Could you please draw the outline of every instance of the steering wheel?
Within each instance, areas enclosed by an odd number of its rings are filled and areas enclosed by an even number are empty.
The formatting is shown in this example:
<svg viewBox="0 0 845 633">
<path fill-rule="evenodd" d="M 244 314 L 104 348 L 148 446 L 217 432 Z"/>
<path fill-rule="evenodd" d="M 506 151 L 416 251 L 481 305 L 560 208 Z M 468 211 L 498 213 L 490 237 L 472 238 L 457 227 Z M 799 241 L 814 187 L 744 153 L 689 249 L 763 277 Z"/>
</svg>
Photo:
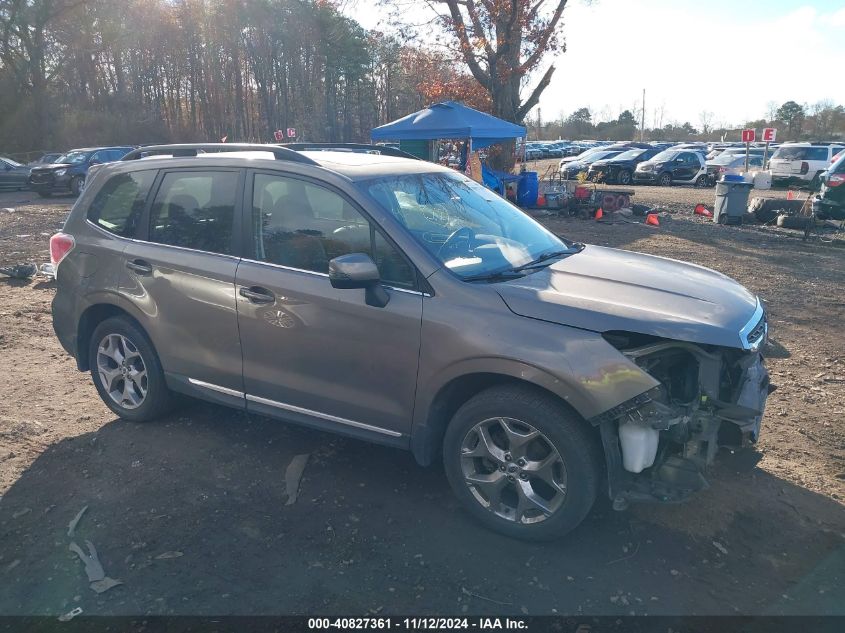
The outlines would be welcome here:
<svg viewBox="0 0 845 633">
<path fill-rule="evenodd" d="M 438 250 L 438 256 L 441 256 L 445 251 L 452 250 L 457 250 L 458 240 L 465 236 L 466 242 L 464 250 L 467 254 L 470 252 L 470 247 L 475 237 L 475 233 L 472 228 L 464 226 L 451 233 L 445 241 L 443 242 Z"/>
</svg>

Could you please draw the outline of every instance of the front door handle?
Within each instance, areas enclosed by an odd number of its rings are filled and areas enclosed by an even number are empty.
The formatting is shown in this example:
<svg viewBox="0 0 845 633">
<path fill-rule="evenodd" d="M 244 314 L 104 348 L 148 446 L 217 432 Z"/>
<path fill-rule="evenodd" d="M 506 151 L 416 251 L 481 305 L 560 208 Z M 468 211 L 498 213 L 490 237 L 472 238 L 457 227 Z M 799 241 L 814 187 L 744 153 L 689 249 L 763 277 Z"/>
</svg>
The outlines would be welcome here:
<svg viewBox="0 0 845 633">
<path fill-rule="evenodd" d="M 143 260 L 139 259 L 134 259 L 136 260 L 127 261 L 125 265 L 129 269 L 141 275 L 148 275 L 152 273 L 152 266 L 147 262 Z"/>
<path fill-rule="evenodd" d="M 247 299 L 252 303 L 259 304 L 266 304 L 275 302 L 275 297 L 273 293 L 265 288 L 254 286 L 252 287 L 241 287 L 238 294 Z"/>
</svg>

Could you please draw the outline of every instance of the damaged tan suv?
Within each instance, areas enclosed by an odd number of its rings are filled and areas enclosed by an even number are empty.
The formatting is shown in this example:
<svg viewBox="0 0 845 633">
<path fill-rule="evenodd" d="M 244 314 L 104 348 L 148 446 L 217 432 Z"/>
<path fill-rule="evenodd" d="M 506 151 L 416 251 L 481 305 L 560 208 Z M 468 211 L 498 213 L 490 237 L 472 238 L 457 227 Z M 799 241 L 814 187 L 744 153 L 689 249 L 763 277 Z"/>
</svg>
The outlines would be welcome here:
<svg viewBox="0 0 845 633">
<path fill-rule="evenodd" d="M 760 350 L 767 337 L 766 317 L 760 300 L 730 278 L 701 267 L 657 257 L 572 242 L 555 235 L 503 199 L 460 174 L 383 147 L 297 147 L 229 145 L 147 146 L 95 171 L 50 249 L 59 287 L 53 303 L 54 327 L 63 346 L 90 375 L 103 401 L 121 418 L 142 422 L 167 414 L 176 392 L 295 423 L 410 450 L 422 466 L 442 460 L 451 486 L 468 511 L 490 528 L 518 538 L 545 539 L 563 535 L 583 521 L 601 489 L 620 509 L 632 501 L 678 502 L 706 485 L 705 469 L 721 445 L 739 446 L 756 441 L 770 385 Z"/>
</svg>

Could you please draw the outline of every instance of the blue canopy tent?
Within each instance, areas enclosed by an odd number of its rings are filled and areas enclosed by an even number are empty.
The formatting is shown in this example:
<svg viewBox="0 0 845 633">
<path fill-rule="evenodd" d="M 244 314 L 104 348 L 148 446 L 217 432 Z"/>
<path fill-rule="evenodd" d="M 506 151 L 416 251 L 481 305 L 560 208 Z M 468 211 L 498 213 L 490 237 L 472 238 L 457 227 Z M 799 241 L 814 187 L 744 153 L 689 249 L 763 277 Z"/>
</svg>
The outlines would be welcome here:
<svg viewBox="0 0 845 633">
<path fill-rule="evenodd" d="M 373 129 L 371 133 L 372 140 L 425 140 L 448 139 L 471 139 L 473 149 L 479 149 L 503 140 L 526 136 L 526 128 L 500 119 L 453 101 L 438 103 L 389 123 Z"/>
<path fill-rule="evenodd" d="M 453 101 L 444 101 L 371 130 L 372 140 L 426 140 L 449 139 L 468 139 L 473 150 L 477 150 L 507 139 L 522 137 L 526 136 L 526 128 L 503 120 Z M 504 193 L 504 181 L 516 178 L 511 175 L 493 171 L 484 164 L 483 171 L 484 182 L 487 186 Z"/>
</svg>

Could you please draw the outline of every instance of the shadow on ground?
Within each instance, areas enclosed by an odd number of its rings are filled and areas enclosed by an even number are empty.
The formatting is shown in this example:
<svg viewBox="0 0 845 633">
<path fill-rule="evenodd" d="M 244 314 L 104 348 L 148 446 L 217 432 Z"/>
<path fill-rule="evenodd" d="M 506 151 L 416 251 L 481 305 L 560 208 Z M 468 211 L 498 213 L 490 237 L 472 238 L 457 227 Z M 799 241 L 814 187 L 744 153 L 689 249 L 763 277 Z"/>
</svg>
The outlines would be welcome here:
<svg viewBox="0 0 845 633">
<path fill-rule="evenodd" d="M 494 613 L 676 614 L 845 613 L 842 572 L 845 559 L 842 535 L 818 525 L 814 516 L 841 516 L 841 506 L 769 475 L 737 457 L 725 461 L 700 503 L 718 513 L 712 490 L 726 484 L 733 494 L 748 494 L 749 512 L 725 517 L 712 536 L 671 523 L 697 514 L 696 506 L 617 513 L 601 500 L 584 524 L 564 540 L 548 544 L 525 544 L 483 531 L 458 509 L 440 468 L 420 469 L 408 453 L 335 437 L 205 404 L 191 404 L 175 416 L 154 424 L 108 423 L 98 431 L 61 441 L 44 452 L 0 500 L 0 614 L 58 614 L 80 605 L 86 614 Z M 93 541 L 107 574 L 125 583 L 99 595 L 89 588 L 81 562 L 67 549 L 70 541 Z M 297 502 L 287 506 L 284 475 L 293 454 L 310 453 Z M 83 506 L 89 506 L 72 539 L 67 536 L 68 523 Z M 759 509 L 760 494 L 774 497 Z"/>
</svg>

